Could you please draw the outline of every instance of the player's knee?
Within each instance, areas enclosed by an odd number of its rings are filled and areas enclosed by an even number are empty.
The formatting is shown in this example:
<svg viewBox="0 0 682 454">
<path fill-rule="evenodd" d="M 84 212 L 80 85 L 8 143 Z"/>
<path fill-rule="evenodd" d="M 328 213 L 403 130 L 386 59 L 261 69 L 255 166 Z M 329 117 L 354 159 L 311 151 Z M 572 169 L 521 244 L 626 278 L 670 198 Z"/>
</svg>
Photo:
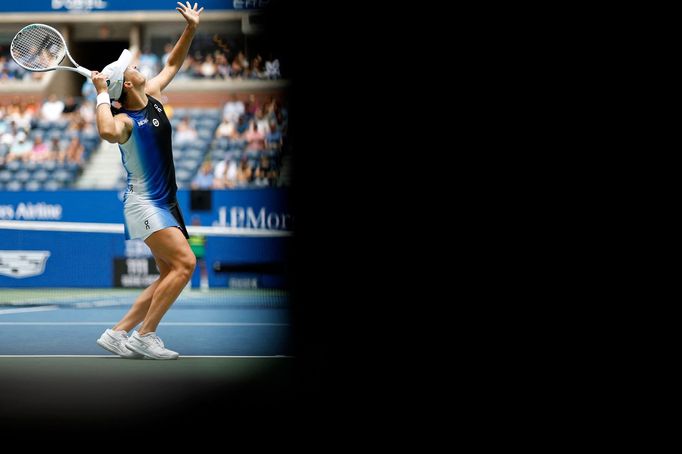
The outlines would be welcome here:
<svg viewBox="0 0 682 454">
<path fill-rule="evenodd" d="M 184 279 L 189 280 L 193 274 L 196 264 L 196 259 L 193 254 L 189 254 L 182 257 L 179 262 L 178 270 L 181 275 Z"/>
</svg>

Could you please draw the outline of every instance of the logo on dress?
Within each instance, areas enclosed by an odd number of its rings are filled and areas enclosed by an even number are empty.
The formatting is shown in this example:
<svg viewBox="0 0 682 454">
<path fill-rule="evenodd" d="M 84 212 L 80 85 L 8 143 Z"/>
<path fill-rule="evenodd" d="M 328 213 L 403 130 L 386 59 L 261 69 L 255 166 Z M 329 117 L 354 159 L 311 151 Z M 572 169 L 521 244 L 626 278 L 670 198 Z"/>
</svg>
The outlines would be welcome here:
<svg viewBox="0 0 682 454">
<path fill-rule="evenodd" d="M 162 111 L 162 109 L 155 104 L 154 105 L 154 106 L 159 113 L 163 112 Z"/>
<path fill-rule="evenodd" d="M 158 119 L 154 118 L 152 122 L 153 122 L 154 126 L 157 127 L 159 126 L 159 122 Z"/>
<path fill-rule="evenodd" d="M 147 230 L 149 230 L 150 229 L 149 220 L 145 220 L 146 231 Z"/>
<path fill-rule="evenodd" d="M 11 250 L 0 251 L 0 275 L 16 278 L 24 278 L 43 274 L 47 260 L 51 255 L 49 251 L 33 251 Z"/>
<path fill-rule="evenodd" d="M 147 123 L 148 123 L 148 119 L 146 118 L 142 119 L 144 120 L 137 121 L 138 126 L 142 126 Z"/>
</svg>

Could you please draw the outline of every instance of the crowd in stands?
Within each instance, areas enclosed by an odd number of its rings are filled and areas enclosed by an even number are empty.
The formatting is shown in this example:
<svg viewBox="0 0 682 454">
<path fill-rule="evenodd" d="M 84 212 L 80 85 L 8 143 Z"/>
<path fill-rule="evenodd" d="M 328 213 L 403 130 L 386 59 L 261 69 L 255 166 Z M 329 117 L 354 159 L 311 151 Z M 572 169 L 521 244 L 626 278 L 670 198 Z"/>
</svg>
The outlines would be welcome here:
<svg viewBox="0 0 682 454">
<path fill-rule="evenodd" d="M 227 46 L 221 43 L 221 48 L 214 45 L 194 50 L 189 54 L 176 77 L 178 79 L 246 79 L 269 80 L 281 78 L 280 65 L 279 59 L 269 55 L 265 58 L 259 53 L 249 56 L 242 50 L 233 51 Z M 167 43 L 161 56 L 154 53 L 148 48 L 144 49 L 139 58 L 139 70 L 148 77 L 152 77 L 157 74 L 166 63 L 173 47 L 173 43 Z"/>
<path fill-rule="evenodd" d="M 286 153 L 288 118 L 287 110 L 277 98 L 260 99 L 253 94 L 240 98 L 236 94 L 221 108 L 174 108 L 164 99 L 164 106 L 173 126 L 173 151 L 179 188 L 212 189 L 285 186 L 289 182 L 282 178 L 283 158 Z M 28 103 L 17 100 L 6 104 L 0 103 L 0 190 L 43 189 L 58 189 L 73 186 L 92 152 L 101 142 L 96 128 L 94 104 L 86 82 L 83 89 L 84 97 L 59 99 L 54 93 L 40 103 Z M 121 177 L 118 185 L 125 188 L 125 177 Z M 58 181 L 49 181 L 53 176 L 58 176 Z"/>
<path fill-rule="evenodd" d="M 84 165 L 84 147 L 81 139 L 97 136 L 95 124 L 94 107 L 92 103 L 86 101 L 81 104 L 73 97 L 69 97 L 62 101 L 53 94 L 40 105 L 23 103 L 10 103 L 6 105 L 0 105 L 0 167 L 13 161 L 36 162 L 55 161 L 59 163 L 70 163 L 80 166 Z"/>
<path fill-rule="evenodd" d="M 41 103 L 29 103 L 18 101 L 0 104 L 0 189 L 21 190 L 57 189 L 71 187 L 81 172 L 88 158 L 100 142 L 95 123 L 94 106 L 91 102 L 70 97 L 61 100 L 55 95 L 51 95 Z"/>
<path fill-rule="evenodd" d="M 41 79 L 45 76 L 46 72 L 36 72 L 28 71 L 20 67 L 11 57 L 8 50 L 6 50 L 4 46 L 0 46 L 0 83 L 7 81 L 37 81 Z"/>
<path fill-rule="evenodd" d="M 234 188 L 280 186 L 280 167 L 288 124 L 286 111 L 277 99 L 273 98 L 261 105 L 252 94 L 245 103 L 233 95 L 231 100 L 224 106 L 220 123 L 216 128 L 211 146 L 210 160 L 204 161 L 190 186 L 196 189 L 229 189 Z M 179 135 L 182 140 L 196 140 L 191 127 L 184 118 L 178 126 L 174 140 L 175 144 Z"/>
</svg>

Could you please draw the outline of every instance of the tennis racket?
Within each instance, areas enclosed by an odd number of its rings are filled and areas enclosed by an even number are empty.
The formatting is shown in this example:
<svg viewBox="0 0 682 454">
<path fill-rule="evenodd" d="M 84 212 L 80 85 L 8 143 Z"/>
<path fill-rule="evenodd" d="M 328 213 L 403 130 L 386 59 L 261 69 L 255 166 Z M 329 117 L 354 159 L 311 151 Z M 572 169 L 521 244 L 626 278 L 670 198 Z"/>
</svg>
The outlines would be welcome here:
<svg viewBox="0 0 682 454">
<path fill-rule="evenodd" d="M 10 51 L 12 57 L 18 65 L 29 71 L 42 72 L 56 70 L 67 70 L 79 73 L 87 78 L 91 78 L 91 71 L 77 64 L 70 55 L 63 37 L 55 28 L 42 24 L 30 24 L 21 29 L 15 36 L 11 42 Z M 59 66 L 66 55 L 75 67 Z"/>
</svg>

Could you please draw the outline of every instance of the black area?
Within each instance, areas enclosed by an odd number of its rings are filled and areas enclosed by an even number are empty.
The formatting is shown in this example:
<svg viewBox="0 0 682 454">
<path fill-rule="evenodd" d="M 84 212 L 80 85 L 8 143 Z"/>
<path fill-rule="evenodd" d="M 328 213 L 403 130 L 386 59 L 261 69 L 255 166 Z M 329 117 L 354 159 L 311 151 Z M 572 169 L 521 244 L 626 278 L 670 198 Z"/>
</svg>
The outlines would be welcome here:
<svg viewBox="0 0 682 454">
<path fill-rule="evenodd" d="M 190 211 L 208 211 L 212 210 L 212 190 L 190 190 Z"/>
<path fill-rule="evenodd" d="M 39 435 L 70 438 L 76 436 L 79 441 L 125 435 L 126 441 L 155 439 L 157 443 L 189 436 L 201 436 L 201 440 L 224 437 L 225 430 L 237 430 L 241 437 L 247 433 L 287 431 L 291 429 L 291 415 L 297 399 L 297 377 L 294 363 L 243 381 L 226 382 L 214 377 L 198 377 L 180 374 L 143 374 L 109 377 L 105 373 L 99 374 L 92 369 L 79 375 L 62 370 L 51 371 L 47 369 L 40 375 L 23 376 L 11 370 L 0 368 L 0 423 L 4 439 L 16 437 L 25 441 Z M 161 361 L 144 367 L 159 369 L 165 367 Z M 111 358 L 93 358 L 93 361 L 122 361 L 112 356 Z"/>
<path fill-rule="evenodd" d="M 129 47 L 128 41 L 72 41 L 68 44 L 68 49 L 71 56 L 77 64 L 86 68 L 92 71 L 100 71 L 107 65 L 117 60 L 123 50 Z M 64 71 L 64 74 L 71 74 L 71 81 L 69 85 L 67 93 L 61 93 L 62 96 L 70 95 L 75 96 L 81 96 L 82 88 L 85 78 L 75 73 Z M 61 64 L 63 66 L 73 66 L 71 62 L 65 57 Z"/>
<path fill-rule="evenodd" d="M 73 41 L 69 46 L 69 52 L 73 58 L 78 64 L 87 68 L 93 71 L 100 71 L 109 64 L 117 60 L 123 50 L 129 47 L 128 41 L 105 41 L 99 40 L 97 41 Z"/>
<path fill-rule="evenodd" d="M 113 269 L 113 288 L 145 288 L 160 276 L 155 260 L 152 258 L 137 258 L 131 259 L 123 257 L 114 258 Z"/>
</svg>

